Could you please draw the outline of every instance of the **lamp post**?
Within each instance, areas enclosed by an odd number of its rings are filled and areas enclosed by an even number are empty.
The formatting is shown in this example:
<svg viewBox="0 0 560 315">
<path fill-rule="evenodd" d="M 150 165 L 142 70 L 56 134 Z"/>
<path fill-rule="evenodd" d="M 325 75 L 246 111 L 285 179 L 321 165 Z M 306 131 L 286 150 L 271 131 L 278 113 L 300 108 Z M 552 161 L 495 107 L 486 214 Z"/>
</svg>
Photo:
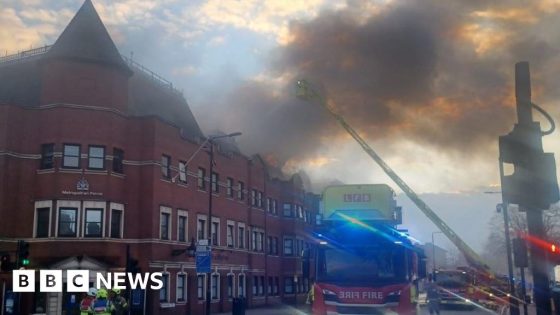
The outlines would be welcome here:
<svg viewBox="0 0 560 315">
<path fill-rule="evenodd" d="M 440 231 L 435 231 L 431 233 L 432 245 L 432 280 L 435 275 L 436 267 L 436 261 L 435 250 L 435 246 L 434 235 L 440 233 L 444 233 Z"/>
<path fill-rule="evenodd" d="M 515 284 L 514 279 L 514 273 L 512 255 L 512 251 L 510 238 L 508 209 L 508 205 L 503 199 L 503 194 L 502 196 L 502 203 L 497 204 L 496 209 L 497 213 L 501 212 L 503 213 L 505 236 L 506 249 L 508 269 L 509 296 L 510 308 L 510 315 L 520 315 L 519 302 L 516 296 Z M 503 163 L 500 162 L 499 165 L 500 177 L 503 179 L 504 175 Z M 492 192 L 494 191 L 487 191 L 486 194 L 502 194 L 502 191 Z"/>
<path fill-rule="evenodd" d="M 241 135 L 241 131 L 225 135 L 213 136 L 208 137 L 203 144 L 208 143 L 210 144 L 209 157 L 209 187 L 208 192 L 209 190 L 208 209 L 208 232 L 210 237 L 209 240 L 209 245 L 211 246 L 213 238 L 212 231 L 212 209 L 213 183 L 214 185 L 213 178 L 214 154 L 214 140 L 222 138 L 229 138 Z M 211 294 L 212 274 L 211 269 L 207 276 L 206 305 L 206 315 L 210 314 L 211 301 L 212 297 Z M 215 184 L 218 185 L 218 183 Z"/>
</svg>

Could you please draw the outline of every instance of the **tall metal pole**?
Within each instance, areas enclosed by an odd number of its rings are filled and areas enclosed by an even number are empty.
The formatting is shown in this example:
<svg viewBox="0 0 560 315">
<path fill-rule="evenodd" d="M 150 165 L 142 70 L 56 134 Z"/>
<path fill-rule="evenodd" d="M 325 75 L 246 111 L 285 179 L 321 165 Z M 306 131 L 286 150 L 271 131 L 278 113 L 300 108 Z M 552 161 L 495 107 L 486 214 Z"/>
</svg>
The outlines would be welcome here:
<svg viewBox="0 0 560 315">
<path fill-rule="evenodd" d="M 209 171 L 209 187 L 208 192 L 209 190 L 208 209 L 208 222 L 209 244 L 211 248 L 213 240 L 212 229 L 212 216 L 213 186 L 213 178 L 212 173 L 213 175 L 214 155 L 214 144 L 211 138 L 209 138 L 208 142 L 210 145 L 209 158 L 210 162 Z M 211 301 L 211 291 L 212 271 L 211 269 L 207 276 L 206 305 L 206 315 L 210 315 Z"/>
<path fill-rule="evenodd" d="M 435 249 L 434 236 L 434 232 L 432 232 L 432 266 L 432 280 L 435 274 L 436 266 Z"/>
<path fill-rule="evenodd" d="M 520 268 L 521 278 L 521 289 L 523 304 L 524 315 L 528 315 L 527 301 L 526 298 L 526 291 L 525 272 L 524 267 L 522 267 Z"/>
<path fill-rule="evenodd" d="M 515 87 L 517 106 L 518 125 L 528 129 L 531 134 L 537 133 L 541 137 L 541 131 L 538 123 L 535 123 L 532 118 L 532 112 L 531 91 L 529 65 L 528 62 L 520 62 L 515 65 Z M 531 255 L 531 268 L 533 276 L 535 303 L 537 307 L 537 315 L 546 315 L 551 314 L 551 307 L 548 275 L 546 267 L 546 254 L 545 250 L 533 242 L 529 242 L 529 247 Z M 526 211 L 528 232 L 533 237 L 541 239 L 546 239 L 542 217 L 542 210 L 529 205 L 520 204 L 520 207 Z M 542 151 L 542 143 L 534 143 L 538 142 L 536 137 L 529 140 L 534 142 L 528 144 L 535 147 L 539 145 Z"/>
<path fill-rule="evenodd" d="M 516 297 L 514 277 L 513 270 L 512 251 L 510 237 L 509 228 L 508 203 L 502 203 L 501 206 L 503 214 L 504 219 L 504 223 L 505 237 L 507 258 L 508 268 L 508 275 L 510 291 L 510 296 L 509 300 L 510 306 L 510 315 L 518 315 L 520 314 L 518 301 Z M 500 161 L 500 176 L 503 177 L 503 165 Z"/>
<path fill-rule="evenodd" d="M 435 244 L 434 235 L 440 233 L 444 234 L 443 233 L 442 231 L 433 231 L 431 235 L 432 237 L 432 278 L 435 274 L 436 268 L 436 259 L 435 248 Z"/>
</svg>

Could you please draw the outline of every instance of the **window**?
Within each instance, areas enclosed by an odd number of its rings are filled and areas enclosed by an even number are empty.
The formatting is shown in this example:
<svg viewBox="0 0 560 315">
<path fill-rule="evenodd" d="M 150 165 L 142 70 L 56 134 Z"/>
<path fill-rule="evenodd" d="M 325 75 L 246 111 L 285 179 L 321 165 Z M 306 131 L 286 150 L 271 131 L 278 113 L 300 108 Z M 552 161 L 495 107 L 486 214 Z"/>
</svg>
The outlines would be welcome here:
<svg viewBox="0 0 560 315">
<path fill-rule="evenodd" d="M 273 293 L 274 295 L 278 295 L 279 293 L 279 277 L 275 277 L 274 282 Z"/>
<path fill-rule="evenodd" d="M 294 252 L 294 247 L 293 249 L 294 244 L 293 243 L 293 239 L 287 238 L 285 238 L 284 241 L 284 255 L 287 256 L 292 256 Z"/>
<path fill-rule="evenodd" d="M 267 288 L 267 294 L 269 295 L 273 295 L 273 277 L 268 277 Z"/>
<path fill-rule="evenodd" d="M 227 179 L 227 184 L 226 191 L 227 197 L 233 198 L 233 179 L 229 177 Z"/>
<path fill-rule="evenodd" d="M 205 275 L 203 274 L 198 274 L 197 277 L 197 298 L 200 300 L 204 300 L 205 298 L 204 286 L 205 284 Z"/>
<path fill-rule="evenodd" d="M 185 162 L 181 161 L 179 163 L 179 181 L 184 184 L 188 183 L 187 182 L 187 167 Z"/>
<path fill-rule="evenodd" d="M 274 198 L 272 201 L 272 213 L 276 215 L 277 213 L 277 202 Z"/>
<path fill-rule="evenodd" d="M 271 211 L 271 198 L 266 198 L 266 211 L 270 213 Z"/>
<path fill-rule="evenodd" d="M 234 275 L 232 274 L 228 274 L 227 277 L 227 294 L 228 298 L 233 298 L 234 294 L 233 289 L 234 291 Z"/>
<path fill-rule="evenodd" d="M 268 249 L 269 254 L 273 255 L 277 255 L 278 253 L 278 238 L 276 237 L 269 236 L 268 239 L 269 251 Z"/>
<path fill-rule="evenodd" d="M 124 173 L 123 168 L 124 151 L 122 149 L 114 148 L 113 151 L 113 172 L 117 173 L 122 174 Z"/>
<path fill-rule="evenodd" d="M 256 251 L 257 249 L 257 231 L 253 230 L 252 232 L 251 243 L 251 250 Z"/>
<path fill-rule="evenodd" d="M 283 216 L 286 217 L 291 217 L 293 216 L 292 211 L 292 205 L 289 203 L 284 203 L 283 206 Z"/>
<path fill-rule="evenodd" d="M 168 302 L 169 300 L 169 294 L 168 290 L 169 280 L 169 274 L 165 273 L 162 276 L 163 287 L 160 289 L 159 294 L 159 298 L 160 302 Z"/>
<path fill-rule="evenodd" d="M 104 161 L 105 159 L 105 148 L 102 146 L 96 146 L 91 145 L 89 146 L 88 159 L 88 168 L 91 169 L 105 169 Z"/>
<path fill-rule="evenodd" d="M 251 206 L 255 206 L 256 204 L 256 191 L 257 190 L 253 189 L 251 191 Z"/>
<path fill-rule="evenodd" d="M 257 191 L 257 206 L 258 208 L 262 208 L 263 207 L 262 198 L 262 193 L 261 191 Z"/>
<path fill-rule="evenodd" d="M 259 277 L 257 276 L 253 276 L 253 281 L 252 292 L 253 296 L 257 296 L 258 294 L 258 287 Z"/>
<path fill-rule="evenodd" d="M 227 228 L 227 232 L 226 230 L 227 236 L 227 246 L 231 248 L 235 247 L 234 246 L 234 237 L 233 235 L 234 231 L 234 227 L 233 223 L 228 223 Z"/>
<path fill-rule="evenodd" d="M 212 274 L 211 281 L 211 299 L 215 300 L 219 299 L 219 274 Z"/>
<path fill-rule="evenodd" d="M 246 279 L 244 274 L 239 274 L 238 277 L 238 297 L 246 297 L 245 284 L 245 279 Z"/>
<path fill-rule="evenodd" d="M 54 144 L 43 144 L 41 147 L 41 156 L 40 169 L 50 169 L 54 168 L 54 161 L 53 157 L 54 149 Z"/>
<path fill-rule="evenodd" d="M 89 209 L 89 208 L 85 210 L 85 237 L 101 237 L 103 228 L 102 222 L 103 220 L 103 209 Z"/>
<path fill-rule="evenodd" d="M 251 245 L 252 245 L 251 249 L 254 251 L 262 252 L 263 250 L 264 232 L 254 229 L 252 232 L 252 236 L 251 241 L 252 241 Z"/>
<path fill-rule="evenodd" d="M 187 274 L 178 274 L 177 277 L 176 297 L 177 302 L 185 302 L 187 294 L 186 289 Z"/>
<path fill-rule="evenodd" d="M 77 208 L 60 208 L 58 218 L 58 236 L 67 237 L 76 237 L 77 233 Z"/>
<path fill-rule="evenodd" d="M 289 294 L 295 293 L 294 292 L 293 279 L 292 277 L 285 277 L 284 280 L 284 293 Z"/>
<path fill-rule="evenodd" d="M 121 232 L 122 220 L 122 215 L 123 211 L 115 209 L 111 209 L 111 226 L 110 237 L 113 238 L 121 238 L 122 234 Z"/>
<path fill-rule="evenodd" d="M 200 218 L 198 218 L 197 223 L 197 240 L 206 239 L 206 231 L 205 233 L 206 225 L 206 219 Z"/>
<path fill-rule="evenodd" d="M 244 226 L 239 226 L 238 229 L 238 247 L 241 249 L 245 248 L 245 230 Z"/>
<path fill-rule="evenodd" d="M 161 164 L 161 168 L 162 176 L 165 178 L 169 179 L 170 177 L 170 169 L 171 159 L 170 157 L 166 155 L 162 155 Z"/>
<path fill-rule="evenodd" d="M 211 175 L 211 186 L 212 192 L 217 193 L 219 193 L 219 176 L 217 173 L 213 172 Z"/>
<path fill-rule="evenodd" d="M 205 169 L 203 168 L 199 168 L 198 171 L 198 180 L 197 185 L 198 189 L 203 190 L 205 190 L 206 189 L 205 184 Z"/>
<path fill-rule="evenodd" d="M 211 234 L 212 240 L 212 245 L 219 246 L 219 218 L 218 221 L 214 221 L 215 220 L 214 218 L 212 224 L 211 228 L 212 228 Z"/>
<path fill-rule="evenodd" d="M 36 211 L 36 232 L 35 237 L 40 238 L 48 237 L 49 235 L 50 210 L 50 208 L 46 207 L 42 208 L 38 208 Z"/>
<path fill-rule="evenodd" d="M 262 252 L 264 251 L 263 245 L 264 237 L 264 232 L 258 232 L 257 235 L 257 240 L 256 249 L 257 251 Z"/>
<path fill-rule="evenodd" d="M 166 212 L 161 212 L 160 223 L 160 234 L 161 232 L 160 238 L 163 240 L 169 240 L 170 224 L 170 213 Z"/>
<path fill-rule="evenodd" d="M 183 215 L 179 215 L 178 218 L 178 241 L 182 242 L 186 242 L 186 241 L 187 235 L 186 237 L 187 231 L 187 216 Z"/>
<path fill-rule="evenodd" d="M 66 144 L 64 145 L 63 160 L 63 167 L 68 168 L 79 168 L 80 162 L 80 145 L 75 145 Z"/>
<path fill-rule="evenodd" d="M 258 290 L 258 294 L 261 296 L 264 296 L 265 277 L 264 276 L 260 276 L 259 286 Z"/>
<path fill-rule="evenodd" d="M 238 181 L 238 188 L 237 195 L 239 200 L 243 200 L 244 198 L 244 183 L 240 181 L 239 183 Z"/>
</svg>

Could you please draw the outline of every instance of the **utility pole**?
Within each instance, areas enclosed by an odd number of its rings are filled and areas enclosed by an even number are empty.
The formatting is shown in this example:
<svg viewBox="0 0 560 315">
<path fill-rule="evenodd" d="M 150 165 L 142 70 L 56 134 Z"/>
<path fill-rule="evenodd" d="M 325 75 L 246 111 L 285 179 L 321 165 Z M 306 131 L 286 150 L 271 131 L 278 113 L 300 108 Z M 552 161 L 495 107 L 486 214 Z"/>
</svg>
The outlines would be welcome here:
<svg viewBox="0 0 560 315">
<path fill-rule="evenodd" d="M 508 273 L 510 292 L 509 302 L 510 304 L 510 315 L 520 315 L 519 307 L 519 303 L 516 297 L 516 293 L 515 286 L 513 265 L 512 256 L 512 250 L 511 246 L 509 224 L 508 207 L 508 203 L 502 203 L 500 206 L 503 213 L 505 230 L 505 237 L 507 258 L 508 268 Z M 500 175 L 503 179 L 503 166 L 500 162 Z"/>
<path fill-rule="evenodd" d="M 214 146 L 213 139 L 210 137 L 208 142 L 210 146 L 209 153 L 210 164 L 209 169 L 209 173 L 210 183 L 209 187 L 208 214 L 208 224 L 209 242 L 209 246 L 212 246 L 213 242 L 212 225 L 212 211 L 213 189 L 213 183 L 214 185 L 213 177 L 214 155 Z M 207 278 L 206 303 L 206 315 L 209 315 L 211 312 L 211 301 L 212 297 L 211 295 L 212 273 L 211 268 Z M 218 185 L 217 181 L 215 185 Z M 216 235 L 218 232 L 216 230 Z"/>
<path fill-rule="evenodd" d="M 553 153 L 543 153 L 542 136 L 552 133 L 554 129 L 554 121 L 543 109 L 532 103 L 529 68 L 528 62 L 520 62 L 515 65 L 515 86 L 518 123 L 514 126 L 513 131 L 499 139 L 500 163 L 510 163 L 514 165 L 514 174 L 501 176 L 502 188 L 504 203 L 518 204 L 521 211 L 525 211 L 527 216 L 528 231 L 531 238 L 546 239 L 541 212 L 560 199 L 557 182 L 555 161 Z M 546 254 L 545 250 L 533 242 L 528 242 L 531 255 L 531 268 L 534 284 L 534 297 L 538 315 L 547 315 L 551 313 L 549 282 L 546 266 Z M 532 121 L 532 108 L 536 109 L 548 119 L 552 127 L 546 132 L 541 131 L 539 122 Z"/>
</svg>

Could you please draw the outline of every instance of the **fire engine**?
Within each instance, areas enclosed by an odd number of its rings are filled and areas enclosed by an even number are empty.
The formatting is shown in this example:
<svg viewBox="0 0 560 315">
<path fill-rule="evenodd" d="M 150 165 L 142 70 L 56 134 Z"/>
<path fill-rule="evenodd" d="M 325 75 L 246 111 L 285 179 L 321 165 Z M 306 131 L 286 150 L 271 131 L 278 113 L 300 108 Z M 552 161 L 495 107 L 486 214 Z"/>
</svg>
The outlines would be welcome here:
<svg viewBox="0 0 560 315">
<path fill-rule="evenodd" d="M 322 196 L 322 218 L 318 227 L 312 235 L 316 243 L 313 251 L 308 250 L 304 251 L 303 268 L 304 274 L 314 269 L 314 274 L 309 276 L 315 279 L 312 311 L 314 315 L 349 314 L 416 314 L 417 283 L 419 279 L 425 277 L 426 270 L 422 252 L 404 230 L 396 229 L 401 222 L 401 208 L 396 206 L 393 189 L 386 185 L 348 185 L 327 187 Z M 310 268 L 310 257 L 314 258 L 315 268 Z M 348 196 L 362 196 L 359 198 L 348 198 Z"/>
</svg>

